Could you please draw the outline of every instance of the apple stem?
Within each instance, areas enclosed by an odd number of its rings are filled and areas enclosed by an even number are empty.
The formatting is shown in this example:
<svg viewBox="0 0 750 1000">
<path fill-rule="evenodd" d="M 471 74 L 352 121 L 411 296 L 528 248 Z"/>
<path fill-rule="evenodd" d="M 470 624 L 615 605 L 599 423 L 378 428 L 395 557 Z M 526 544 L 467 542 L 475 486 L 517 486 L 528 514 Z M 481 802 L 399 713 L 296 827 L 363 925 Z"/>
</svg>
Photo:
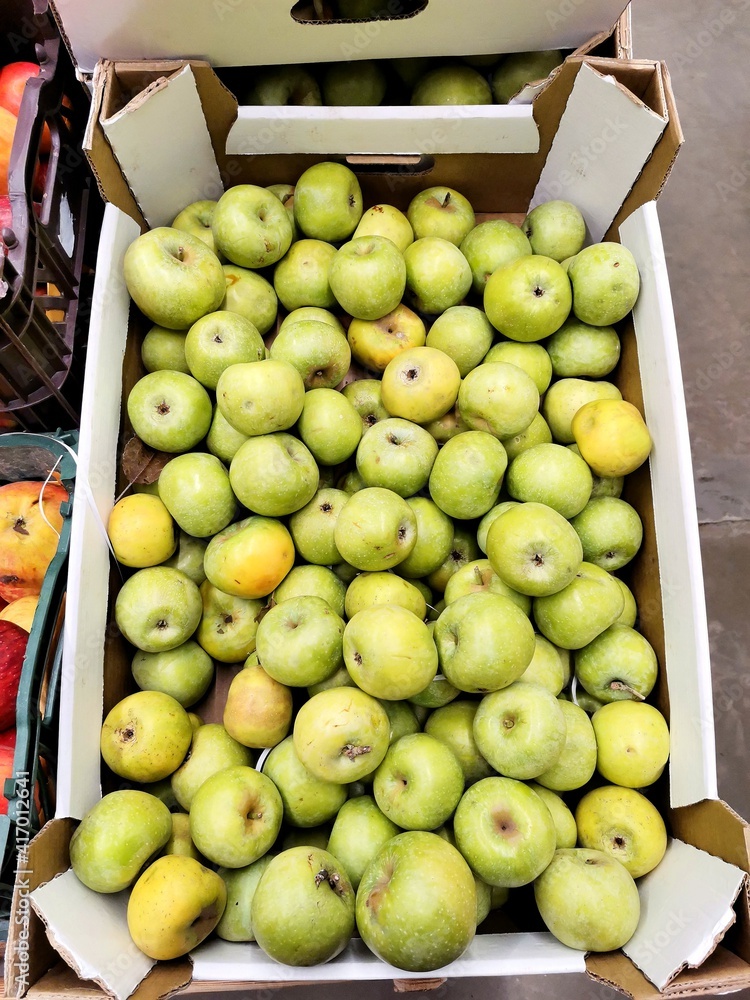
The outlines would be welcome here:
<svg viewBox="0 0 750 1000">
<path fill-rule="evenodd" d="M 371 752 L 371 747 L 368 745 L 360 746 L 356 746 L 352 744 L 346 744 L 339 753 L 346 756 L 351 760 Z"/>
<path fill-rule="evenodd" d="M 627 684 L 619 680 L 613 680 L 608 687 L 612 691 L 624 691 L 631 695 L 634 700 L 643 701 L 645 700 L 645 696 Z"/>
<path fill-rule="evenodd" d="M 345 886 L 341 884 L 340 874 L 334 872 L 330 873 L 325 869 L 321 869 L 315 876 L 315 884 L 318 888 L 324 881 L 327 882 L 331 889 L 340 896 L 344 896 L 346 892 Z"/>
</svg>

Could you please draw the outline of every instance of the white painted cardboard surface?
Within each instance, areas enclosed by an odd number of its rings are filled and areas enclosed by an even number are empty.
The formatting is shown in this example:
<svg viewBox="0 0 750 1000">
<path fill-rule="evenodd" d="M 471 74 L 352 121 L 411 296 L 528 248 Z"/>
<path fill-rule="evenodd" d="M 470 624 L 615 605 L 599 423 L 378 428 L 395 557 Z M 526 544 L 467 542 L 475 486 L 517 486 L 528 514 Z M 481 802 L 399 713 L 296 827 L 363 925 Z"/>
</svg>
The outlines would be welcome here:
<svg viewBox="0 0 750 1000">
<path fill-rule="evenodd" d="M 512 105 L 491 106 L 342 108 L 330 107 L 298 108 L 294 107 L 276 108 L 241 106 L 227 140 L 227 153 L 249 155 L 303 151 L 323 154 L 432 154 L 445 152 L 464 153 L 474 152 L 527 153 L 536 152 L 539 147 L 539 134 L 530 106 Z"/>
<path fill-rule="evenodd" d="M 635 255 L 641 278 L 641 290 L 633 313 L 639 359 L 646 421 L 655 443 L 650 459 L 656 536 L 659 552 L 670 554 L 660 558 L 667 678 L 671 711 L 670 802 L 675 808 L 718 796 L 709 642 L 691 453 L 676 329 L 656 204 L 651 202 L 632 214 L 620 227 L 620 240 Z"/>
<path fill-rule="evenodd" d="M 576 76 L 571 94 L 531 203 L 532 208 L 544 201 L 555 199 L 571 201 L 579 207 L 586 219 L 592 242 L 601 241 L 667 125 L 667 121 L 619 85 L 614 78 L 603 75 L 584 63 Z"/>
<path fill-rule="evenodd" d="M 201 199 L 217 199 L 224 190 L 192 69 L 187 66 L 145 97 L 140 95 L 133 103 L 108 119 L 101 120 L 102 128 L 120 165 L 145 219 L 151 228 L 168 225 L 186 205 Z"/>
<path fill-rule="evenodd" d="M 431 0 L 418 15 L 400 20 L 303 24 L 290 17 L 294 0 L 148 0 L 97 0 L 94 17 L 90 0 L 55 0 L 54 5 L 80 70 L 90 74 L 100 58 L 124 60 L 183 58 L 206 59 L 216 66 L 247 66 L 437 55 L 493 53 L 577 47 L 597 33 L 612 28 L 627 4 L 622 0 L 486 0 Z M 401 0 L 383 0 L 383 10 L 399 12 Z"/>
<path fill-rule="evenodd" d="M 128 931 L 126 916 L 129 891 L 106 895 L 91 891 L 79 881 L 71 869 L 32 892 L 30 898 L 33 906 L 44 922 L 51 941 L 61 951 L 82 979 L 94 979 L 120 1000 L 126 1000 L 156 963 L 137 948 Z"/>
<path fill-rule="evenodd" d="M 549 933 L 528 933 L 524 934 L 478 934 L 460 959 L 428 974 L 427 978 L 457 978 L 483 976 L 505 976 L 529 974 L 532 969 L 535 975 L 585 972 L 584 955 L 561 944 Z M 281 965 L 264 954 L 256 944 L 239 944 L 213 940 L 202 945 L 191 954 L 194 981 L 224 980 L 228 982 L 258 981 L 279 982 L 299 980 L 301 970 Z M 339 980 L 367 981 L 401 979 L 425 979 L 426 974 L 406 972 L 383 962 L 372 953 L 360 939 L 354 938 L 340 956 L 325 965 L 305 968 L 304 979 L 314 981 Z"/>
<path fill-rule="evenodd" d="M 110 560 L 104 530 L 114 499 L 120 407 L 122 361 L 125 349 L 130 300 L 122 275 L 124 252 L 139 233 L 137 223 L 111 205 L 106 206 L 102 225 L 93 296 L 80 424 L 89 431 L 81 435 L 78 451 L 77 486 L 74 497 L 70 547 L 62 671 L 59 746 L 61 755 L 57 783 L 57 816 L 81 818 L 101 797 L 100 783 L 99 734 L 103 703 L 103 657 Z"/>
<path fill-rule="evenodd" d="M 682 967 L 698 967 L 714 949 L 716 942 L 735 921 L 732 905 L 743 885 L 746 875 L 742 870 L 678 840 L 671 840 L 664 858 L 658 867 L 637 882 L 641 903 L 641 916 L 638 929 L 622 950 L 660 991 Z"/>
</svg>

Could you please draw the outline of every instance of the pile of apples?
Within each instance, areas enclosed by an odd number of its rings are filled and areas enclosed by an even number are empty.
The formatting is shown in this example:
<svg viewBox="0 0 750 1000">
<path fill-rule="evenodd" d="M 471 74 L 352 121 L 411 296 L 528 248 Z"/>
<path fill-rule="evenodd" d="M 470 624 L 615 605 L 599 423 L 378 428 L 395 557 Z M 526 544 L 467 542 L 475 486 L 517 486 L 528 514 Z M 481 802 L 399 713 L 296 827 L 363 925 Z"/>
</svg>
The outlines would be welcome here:
<svg viewBox="0 0 750 1000">
<path fill-rule="evenodd" d="M 15 745 L 16 702 L 27 644 L 46 571 L 57 550 L 62 521 L 60 505 L 69 498 L 65 487 L 56 482 L 19 481 L 0 486 L 0 814 L 7 814 L 8 802 L 3 793 L 4 779 L 12 777 Z"/>
<path fill-rule="evenodd" d="M 478 223 L 466 197 L 446 187 L 429 187 L 415 196 L 405 214 L 389 204 L 364 209 L 357 176 L 342 164 L 327 162 L 306 169 L 294 188 L 236 185 L 215 202 L 191 205 L 168 226 L 138 236 L 124 255 L 125 280 L 135 303 L 153 324 L 141 344 L 146 373 L 127 395 L 128 418 L 142 443 L 162 454 L 158 482 L 117 502 L 108 525 L 119 563 L 134 569 L 115 599 L 115 621 L 130 644 L 136 691 L 111 708 L 100 731 L 103 760 L 127 784 L 104 797 L 83 819 L 70 845 L 77 878 L 99 893 L 131 890 L 127 922 L 136 945 L 154 959 L 178 958 L 214 932 L 227 941 L 254 941 L 275 960 L 295 967 L 324 962 L 339 954 L 356 931 L 372 951 L 396 968 L 426 972 L 459 958 L 492 908 L 513 902 L 513 890 L 532 883 L 541 918 L 553 934 L 574 949 L 608 951 L 627 943 L 640 918 L 636 879 L 656 867 L 667 848 L 664 821 L 642 790 L 659 779 L 669 754 L 668 725 L 647 699 L 657 679 L 657 656 L 636 625 L 637 603 L 618 573 L 638 553 L 643 531 L 638 513 L 620 497 L 625 476 L 646 461 L 652 442 L 640 414 L 606 378 L 620 358 L 617 324 L 636 303 L 640 279 L 632 254 L 615 242 L 586 246 L 586 226 L 575 205 L 551 201 L 534 208 L 519 227 L 499 218 Z M 212 722 L 187 711 L 204 697 Z"/>
<path fill-rule="evenodd" d="M 546 78 L 564 59 L 563 53 L 557 49 L 497 55 L 468 56 L 450 61 L 427 57 L 414 57 L 382 61 L 360 60 L 327 64 L 322 67 L 293 65 L 264 67 L 255 71 L 253 84 L 243 100 L 250 105 L 273 106 L 368 106 L 409 104 L 413 106 L 506 104 L 526 85 Z"/>
</svg>

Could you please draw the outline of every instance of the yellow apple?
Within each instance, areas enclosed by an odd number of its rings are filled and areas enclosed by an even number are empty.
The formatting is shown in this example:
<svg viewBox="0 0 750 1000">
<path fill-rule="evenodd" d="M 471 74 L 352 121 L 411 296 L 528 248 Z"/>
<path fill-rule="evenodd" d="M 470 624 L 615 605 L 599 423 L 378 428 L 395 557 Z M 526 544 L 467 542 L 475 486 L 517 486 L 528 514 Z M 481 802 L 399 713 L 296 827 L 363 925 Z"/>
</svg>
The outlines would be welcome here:
<svg viewBox="0 0 750 1000">
<path fill-rule="evenodd" d="M 656 808 L 646 797 L 636 790 L 612 785 L 607 785 L 592 790 L 583 797 L 576 808 L 575 816 L 580 846 L 600 850 L 619 861 L 635 879 L 657 867 L 664 855 L 667 844 L 667 835 L 664 821 Z"/>
<path fill-rule="evenodd" d="M 353 357 L 361 364 L 372 371 L 383 372 L 392 359 L 404 350 L 424 346 L 426 337 L 425 326 L 421 318 L 401 302 L 394 310 L 377 320 L 353 319 L 349 327 L 347 336 Z"/>
<path fill-rule="evenodd" d="M 234 678 L 230 686 L 225 705 L 223 719 L 226 730 L 237 741 L 247 747 L 260 748 L 273 747 L 286 737 L 291 724 L 292 710 L 292 695 L 289 688 L 270 677 L 258 662 L 257 654 L 251 654 L 244 668 Z"/>
<path fill-rule="evenodd" d="M 655 782 L 661 774 L 669 756 L 670 742 L 667 724 L 663 716 L 656 708 L 643 702 L 624 700 L 608 704 L 597 710 L 591 719 L 597 743 L 597 770 L 607 780 L 615 784 L 632 788 L 642 788 Z"/>
<path fill-rule="evenodd" d="M 582 456 L 596 475 L 611 478 L 627 475 L 642 465 L 650 453 L 652 446 L 650 433 L 638 409 L 627 401 L 614 399 L 599 399 L 587 403 L 579 408 L 572 419 L 572 432 Z"/>
<path fill-rule="evenodd" d="M 178 538 L 175 524 L 165 505 L 158 496 L 139 493 L 127 496 L 117 502 L 110 513 L 108 528 L 108 534 L 118 561 L 127 567 L 142 568 L 158 565 L 170 557 L 176 550 Z"/>
<path fill-rule="evenodd" d="M 39 597 L 28 595 L 12 601 L 0 611 L 0 620 L 6 620 L 12 622 L 30 633 Z"/>
</svg>

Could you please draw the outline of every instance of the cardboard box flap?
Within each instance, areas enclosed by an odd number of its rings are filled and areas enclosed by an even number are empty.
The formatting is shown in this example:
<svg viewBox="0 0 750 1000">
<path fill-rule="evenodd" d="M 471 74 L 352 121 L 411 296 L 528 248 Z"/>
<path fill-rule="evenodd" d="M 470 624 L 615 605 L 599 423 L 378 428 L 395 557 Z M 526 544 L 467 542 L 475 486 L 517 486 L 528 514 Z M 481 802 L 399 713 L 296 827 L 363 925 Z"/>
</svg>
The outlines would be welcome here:
<svg viewBox="0 0 750 1000">
<path fill-rule="evenodd" d="M 507 975 L 523 975 L 533 968 L 536 975 L 586 971 L 583 953 L 564 947 L 549 933 L 510 934 L 477 934 L 462 957 L 449 965 L 430 973 L 431 978 L 455 978 L 491 975 L 500 961 Z M 281 965 L 264 954 L 256 944 L 236 944 L 215 939 L 203 944 L 191 954 L 194 982 L 221 980 L 225 982 L 294 982 L 300 978 L 300 970 Z M 353 938 L 343 953 L 335 959 L 323 965 L 306 968 L 303 975 L 306 981 L 356 980 L 361 981 L 388 980 L 424 980 L 426 974 L 405 972 L 387 964 L 375 956 L 359 938 Z"/>
<path fill-rule="evenodd" d="M 735 919 L 733 904 L 745 881 L 747 875 L 740 869 L 678 840 L 672 839 L 662 861 L 652 872 L 639 880 L 638 886 L 641 903 L 641 918 L 635 933 L 622 950 L 660 991 L 685 967 L 698 968 L 713 951 Z"/>
<path fill-rule="evenodd" d="M 613 76 L 600 72 L 595 61 L 582 63 L 531 202 L 531 208 L 550 199 L 562 198 L 577 205 L 585 217 L 592 242 L 602 240 L 666 128 L 667 118 L 663 102 L 660 110 L 650 106 Z"/>
<path fill-rule="evenodd" d="M 169 225 L 173 219 L 186 205 L 203 198 L 218 197 L 224 190 L 195 79 L 189 64 L 172 75 L 154 81 L 123 108 L 101 120 L 101 125 L 144 218 L 150 227 Z"/>
<path fill-rule="evenodd" d="M 682 840 L 710 854 L 721 857 L 725 861 L 739 867 L 746 872 L 750 872 L 750 825 L 723 801 L 716 799 L 710 799 L 685 807 L 672 810 L 671 823 L 673 833 Z"/>
<path fill-rule="evenodd" d="M 587 974 L 595 981 L 606 985 L 636 1000 L 661 1000 L 674 998 L 721 995 L 735 992 L 750 986 L 750 965 L 722 946 L 718 947 L 698 970 L 689 969 L 682 972 L 660 993 L 621 952 L 592 953 L 587 956 Z"/>
<path fill-rule="evenodd" d="M 292 16 L 293 0 L 253 0 L 162 0 L 157 5 L 149 0 L 98 0 L 93 18 L 89 0 L 55 0 L 53 8 L 80 71 L 91 74 L 99 59 L 126 60 L 182 58 L 204 59 L 216 66 L 252 66 L 437 55 L 483 54 L 560 48 L 575 49 L 593 35 L 611 29 L 626 6 L 625 0 L 578 0 L 561 4 L 559 0 L 505 0 L 501 3 L 473 0 L 457 6 L 450 0 L 406 4 L 405 0 L 383 0 L 381 18 L 365 22 L 329 21 L 324 23 L 304 22 Z M 414 10 L 411 17 L 398 16 Z"/>
</svg>

